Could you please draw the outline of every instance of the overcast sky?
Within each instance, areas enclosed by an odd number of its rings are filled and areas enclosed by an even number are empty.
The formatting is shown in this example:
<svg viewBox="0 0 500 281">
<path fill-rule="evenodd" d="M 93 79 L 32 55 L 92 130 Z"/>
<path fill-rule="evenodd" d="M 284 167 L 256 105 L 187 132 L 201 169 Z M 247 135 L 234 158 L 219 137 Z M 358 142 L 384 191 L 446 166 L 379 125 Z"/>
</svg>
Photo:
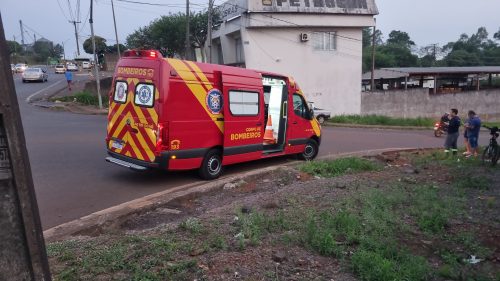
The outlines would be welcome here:
<svg viewBox="0 0 500 281">
<path fill-rule="evenodd" d="M 494 0 L 384 0 L 376 0 L 380 13 L 377 17 L 378 28 L 382 30 L 385 40 L 392 29 L 400 30 L 408 32 L 412 39 L 420 46 L 436 43 L 443 45 L 451 41 L 456 41 L 461 33 L 472 34 L 480 27 L 485 25 L 491 37 L 500 27 L 500 0 Z M 79 18 L 82 23 L 78 25 L 80 41 L 80 52 L 84 54 L 82 46 L 83 41 L 90 36 L 90 28 L 88 22 L 89 0 L 0 0 L 0 9 L 7 39 L 21 41 L 19 19 L 27 27 L 25 31 L 25 41 L 29 43 L 33 42 L 33 35 L 42 36 L 56 43 L 65 44 L 66 56 L 73 57 L 76 52 L 74 26 L 67 21 Z M 144 2 L 167 4 L 171 6 L 149 6 L 122 2 L 118 0 L 114 0 L 119 39 L 122 43 L 128 34 L 165 14 L 185 11 L 185 0 L 136 0 Z M 114 44 L 115 40 L 111 7 L 111 0 L 96 0 L 94 6 L 94 29 L 96 34 L 107 39 L 109 45 Z M 207 7 L 208 0 L 191 0 L 192 10 L 198 11 Z M 216 0 L 216 4 L 224 2 L 223 0 Z M 78 13 L 78 3 L 80 3 L 80 12 Z"/>
</svg>

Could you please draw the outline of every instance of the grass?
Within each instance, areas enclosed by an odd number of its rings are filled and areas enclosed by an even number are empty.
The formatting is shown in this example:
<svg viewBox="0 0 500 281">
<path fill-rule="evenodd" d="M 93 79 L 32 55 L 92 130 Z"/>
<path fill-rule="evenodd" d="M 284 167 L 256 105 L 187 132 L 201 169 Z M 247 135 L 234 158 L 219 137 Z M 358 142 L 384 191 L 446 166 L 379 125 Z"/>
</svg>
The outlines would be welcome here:
<svg viewBox="0 0 500 281">
<path fill-rule="evenodd" d="M 379 170 L 380 166 L 373 162 L 369 160 L 362 158 L 350 157 L 333 160 L 323 161 L 316 161 L 308 162 L 300 166 L 300 170 L 307 173 L 318 176 L 332 178 L 330 177 L 335 177 L 350 173 L 369 171 Z"/>
<path fill-rule="evenodd" d="M 417 118 L 397 118 L 385 116 L 377 115 L 342 115 L 338 116 L 334 116 L 328 120 L 328 122 L 335 123 L 347 124 L 370 125 L 398 126 L 402 126 L 406 127 L 408 126 L 423 127 L 432 127 L 435 123 L 436 120 L 432 118 L 425 118 L 421 117 Z"/>
<path fill-rule="evenodd" d="M 81 241 L 67 241 L 48 245 L 48 255 L 64 266 L 55 270 L 57 280 L 113 279 L 122 280 L 190 280 L 203 275 L 197 265 L 197 258 L 191 257 L 193 252 L 211 253 L 225 251 L 244 251 L 251 247 L 265 247 L 272 245 L 301 248 L 315 254 L 337 259 L 362 281 L 409 280 L 474 280 L 497 281 L 464 261 L 466 254 L 473 254 L 483 259 L 493 252 L 479 242 L 473 229 L 448 231 L 452 221 L 467 216 L 469 206 L 464 195 L 468 192 L 483 192 L 491 186 L 491 182 L 480 180 L 482 173 L 477 173 L 480 164 L 479 160 L 456 162 L 456 159 L 443 159 L 439 152 L 415 156 L 414 165 L 440 167 L 459 175 L 451 179 L 449 184 L 441 185 L 432 181 L 407 184 L 396 179 L 378 179 L 377 189 L 358 183 L 352 183 L 345 189 L 350 193 L 333 201 L 321 196 L 313 198 L 290 195 L 283 199 L 283 208 L 241 211 L 248 208 L 237 208 L 232 219 L 207 221 L 197 218 L 188 218 L 182 221 L 177 229 L 153 234 L 117 236 L 107 240 L 98 238 Z M 301 170 L 317 175 L 332 177 L 354 172 L 379 170 L 380 166 L 365 158 L 346 158 L 330 161 L 311 162 L 301 166 Z M 429 263 L 423 253 L 422 240 L 431 241 L 433 264 Z M 265 274 L 268 279 L 273 279 L 277 273 L 266 269 Z M 232 271 L 229 267 L 223 270 L 228 274 Z M 476 174 L 467 174 L 470 170 Z"/>
<path fill-rule="evenodd" d="M 67 96 L 54 98 L 54 100 L 58 100 L 62 102 L 76 102 L 84 105 L 97 106 L 99 105 L 98 96 L 91 93 L 91 92 L 85 90 L 83 91 L 75 93 L 73 96 Z M 109 102 L 109 97 L 106 95 L 102 95 L 102 100 L 103 106 L 107 106 Z"/>
</svg>

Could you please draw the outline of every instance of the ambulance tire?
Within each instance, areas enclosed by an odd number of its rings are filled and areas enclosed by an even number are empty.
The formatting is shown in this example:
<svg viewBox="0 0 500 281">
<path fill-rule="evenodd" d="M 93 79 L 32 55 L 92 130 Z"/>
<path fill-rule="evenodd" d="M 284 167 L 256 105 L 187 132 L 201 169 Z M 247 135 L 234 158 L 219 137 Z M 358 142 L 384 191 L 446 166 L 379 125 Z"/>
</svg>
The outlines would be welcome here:
<svg viewBox="0 0 500 281">
<path fill-rule="evenodd" d="M 221 155 L 220 150 L 215 149 L 211 149 L 206 155 L 199 170 L 199 174 L 202 179 L 208 180 L 212 180 L 218 178 L 222 173 L 222 159 Z"/>
<path fill-rule="evenodd" d="M 304 148 L 304 151 L 298 155 L 301 160 L 310 161 L 317 157 L 317 153 L 318 155 L 319 146 L 317 142 L 313 139 L 310 139 L 306 144 Z"/>
</svg>

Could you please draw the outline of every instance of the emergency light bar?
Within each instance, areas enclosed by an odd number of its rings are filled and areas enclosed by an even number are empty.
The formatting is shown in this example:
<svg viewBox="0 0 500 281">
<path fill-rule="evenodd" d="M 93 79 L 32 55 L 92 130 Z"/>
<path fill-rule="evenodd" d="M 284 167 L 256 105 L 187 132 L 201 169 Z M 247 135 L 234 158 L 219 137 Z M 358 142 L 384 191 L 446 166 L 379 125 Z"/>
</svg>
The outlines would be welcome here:
<svg viewBox="0 0 500 281">
<path fill-rule="evenodd" d="M 162 58 L 162 56 L 160 52 L 155 50 L 128 50 L 124 52 L 123 56 L 126 57 L 136 57 L 155 58 Z"/>
</svg>

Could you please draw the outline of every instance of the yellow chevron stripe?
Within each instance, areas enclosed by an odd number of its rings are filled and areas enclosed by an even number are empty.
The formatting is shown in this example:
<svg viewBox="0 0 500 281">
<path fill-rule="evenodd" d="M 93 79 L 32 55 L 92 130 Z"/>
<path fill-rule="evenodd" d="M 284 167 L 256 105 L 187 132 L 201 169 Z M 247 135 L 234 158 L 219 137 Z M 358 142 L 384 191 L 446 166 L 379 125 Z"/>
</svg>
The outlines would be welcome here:
<svg viewBox="0 0 500 281">
<path fill-rule="evenodd" d="M 137 145 L 131 136 L 130 135 L 127 139 L 128 144 L 132 149 L 136 155 L 136 158 L 140 160 L 145 160 Z M 129 134 L 128 131 L 127 134 Z"/>
<path fill-rule="evenodd" d="M 187 64 L 194 70 L 196 75 L 202 80 L 209 91 L 213 88 L 213 85 L 208 79 L 203 72 L 194 62 L 190 61 L 186 61 Z"/>
<path fill-rule="evenodd" d="M 118 138 L 119 135 L 123 129 L 126 124 L 126 121 L 123 121 L 132 117 L 131 116 L 130 113 L 127 113 L 122 120 L 122 122 L 121 122 L 113 133 L 113 137 Z M 124 138 L 125 140 L 126 135 L 125 133 Z"/>
<path fill-rule="evenodd" d="M 156 143 L 156 137 L 151 129 L 145 128 L 146 133 L 147 131 L 148 136 L 151 141 L 151 143 Z M 145 120 L 147 119 L 140 108 L 136 107 L 134 107 L 134 110 L 139 119 L 141 119 L 141 118 Z M 148 147 L 147 145 L 146 147 Z"/>
<path fill-rule="evenodd" d="M 223 121 L 216 121 L 217 118 L 222 118 L 224 114 L 212 114 L 207 108 L 205 99 L 206 99 L 207 92 L 205 89 L 197 79 L 195 75 L 187 66 L 183 61 L 176 59 L 167 59 L 170 65 L 175 69 L 178 74 L 184 81 L 188 87 L 204 109 L 209 116 L 211 118 L 222 133 L 224 132 L 224 125 Z"/>
<path fill-rule="evenodd" d="M 138 133 L 140 134 L 135 134 L 138 140 L 140 145 L 142 146 L 142 150 L 147 154 L 148 158 L 147 160 L 151 161 L 154 160 L 154 154 L 149 147 L 143 137 L 142 134 Z"/>
</svg>

